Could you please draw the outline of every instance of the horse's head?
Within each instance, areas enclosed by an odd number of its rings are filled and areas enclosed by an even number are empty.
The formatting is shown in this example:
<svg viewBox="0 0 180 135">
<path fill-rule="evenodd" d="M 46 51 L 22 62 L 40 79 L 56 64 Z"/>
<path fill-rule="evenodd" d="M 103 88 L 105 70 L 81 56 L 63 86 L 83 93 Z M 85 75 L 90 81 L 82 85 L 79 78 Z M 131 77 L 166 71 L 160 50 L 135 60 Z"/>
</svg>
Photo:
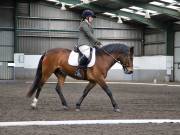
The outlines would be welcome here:
<svg viewBox="0 0 180 135">
<path fill-rule="evenodd" d="M 117 43 L 118 44 L 111 44 L 104 46 L 96 51 L 97 52 L 96 54 L 100 56 L 103 56 L 101 55 L 106 54 L 106 56 L 111 57 L 113 58 L 110 60 L 114 60 L 114 62 L 118 62 L 121 63 L 121 64 L 123 68 L 125 73 L 128 74 L 132 74 L 133 72 L 133 59 L 134 47 L 128 47 L 125 45 Z"/>
<path fill-rule="evenodd" d="M 133 72 L 133 61 L 134 47 L 130 47 L 128 52 L 129 53 L 120 55 L 119 59 L 123 68 L 125 73 L 128 74 L 132 74 Z"/>
</svg>

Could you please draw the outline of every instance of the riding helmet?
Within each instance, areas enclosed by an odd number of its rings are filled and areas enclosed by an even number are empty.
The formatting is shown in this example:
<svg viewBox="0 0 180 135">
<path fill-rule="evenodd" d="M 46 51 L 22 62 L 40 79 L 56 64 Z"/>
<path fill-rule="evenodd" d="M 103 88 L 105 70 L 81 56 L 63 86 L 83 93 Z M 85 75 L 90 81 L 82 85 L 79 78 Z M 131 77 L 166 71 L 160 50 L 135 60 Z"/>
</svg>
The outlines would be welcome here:
<svg viewBox="0 0 180 135">
<path fill-rule="evenodd" d="M 94 18 L 96 18 L 95 13 L 91 10 L 84 10 L 82 14 L 82 16 L 83 18 L 90 17 L 90 16 Z"/>
</svg>

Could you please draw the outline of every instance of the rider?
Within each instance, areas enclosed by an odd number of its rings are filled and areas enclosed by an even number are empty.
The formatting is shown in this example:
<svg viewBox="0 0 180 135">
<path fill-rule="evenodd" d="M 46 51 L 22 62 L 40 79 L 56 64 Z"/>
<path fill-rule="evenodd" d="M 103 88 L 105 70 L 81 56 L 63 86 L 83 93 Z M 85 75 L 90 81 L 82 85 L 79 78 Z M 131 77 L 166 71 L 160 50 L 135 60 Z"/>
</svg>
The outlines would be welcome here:
<svg viewBox="0 0 180 135">
<path fill-rule="evenodd" d="M 76 72 L 75 71 L 75 76 L 82 78 L 82 76 L 80 72 L 82 68 L 86 68 L 87 66 L 91 51 L 89 50 L 94 47 L 98 47 L 98 49 L 101 45 L 101 43 L 95 38 L 93 33 L 94 33 L 92 26 L 93 19 L 96 18 L 96 17 L 93 11 L 89 10 L 84 10 L 82 14 L 82 21 L 80 22 L 79 31 L 79 35 L 77 49 L 79 52 L 80 55 L 81 53 L 79 60 L 79 65 Z"/>
</svg>

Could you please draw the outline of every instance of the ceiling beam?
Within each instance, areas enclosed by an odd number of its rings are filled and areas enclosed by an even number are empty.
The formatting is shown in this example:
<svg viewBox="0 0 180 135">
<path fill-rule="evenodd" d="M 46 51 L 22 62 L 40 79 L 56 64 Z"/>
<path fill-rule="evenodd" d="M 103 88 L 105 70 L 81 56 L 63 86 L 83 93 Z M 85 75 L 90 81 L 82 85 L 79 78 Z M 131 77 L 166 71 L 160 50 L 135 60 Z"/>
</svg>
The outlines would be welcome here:
<svg viewBox="0 0 180 135">
<path fill-rule="evenodd" d="M 127 12 L 119 10 L 119 11 L 114 12 L 118 15 L 123 16 L 124 16 L 128 17 L 138 22 L 148 25 L 153 28 L 156 28 L 165 29 L 166 27 L 164 24 L 153 20 L 152 19 L 144 18 L 144 16 L 139 15 L 132 13 Z"/>
<path fill-rule="evenodd" d="M 138 1 L 132 0 L 114 0 L 120 4 L 123 4 L 125 7 L 134 6 L 140 7 L 144 9 L 149 10 L 157 11 L 158 13 L 165 14 L 171 17 L 178 19 L 180 19 L 180 12 L 177 11 L 172 9 L 160 6 L 152 5 L 153 4 L 143 3 Z"/>
<path fill-rule="evenodd" d="M 86 9 L 90 9 L 96 12 L 102 12 L 100 13 L 107 12 L 112 13 L 117 15 L 122 16 L 120 15 L 128 17 L 138 22 L 148 25 L 153 28 L 157 28 L 164 29 L 167 27 L 165 25 L 159 22 L 155 21 L 151 19 L 148 19 L 144 18 L 144 16 L 139 15 L 132 13 L 127 12 L 119 10 L 114 11 L 114 10 L 109 9 L 98 6 L 94 4 L 90 3 L 91 4 L 81 4 L 76 6 L 75 8 Z M 69 4 L 80 4 L 76 2 L 78 1 L 75 2 L 75 0 L 60 0 L 60 2 L 65 2 Z"/>
<path fill-rule="evenodd" d="M 79 0 L 59 0 L 59 2 L 64 2 L 70 4 L 78 4 L 82 2 Z"/>
</svg>

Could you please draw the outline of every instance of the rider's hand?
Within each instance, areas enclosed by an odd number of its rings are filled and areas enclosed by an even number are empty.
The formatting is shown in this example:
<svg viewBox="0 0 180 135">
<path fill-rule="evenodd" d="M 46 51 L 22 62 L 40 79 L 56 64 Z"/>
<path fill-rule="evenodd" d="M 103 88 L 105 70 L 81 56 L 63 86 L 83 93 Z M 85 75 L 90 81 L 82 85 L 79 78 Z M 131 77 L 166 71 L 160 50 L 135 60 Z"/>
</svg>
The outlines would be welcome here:
<svg viewBox="0 0 180 135">
<path fill-rule="evenodd" d="M 74 52 L 78 52 L 78 47 L 76 46 L 74 46 Z"/>
<path fill-rule="evenodd" d="M 96 44 L 97 46 L 101 46 L 102 45 L 100 41 L 97 41 Z"/>
<path fill-rule="evenodd" d="M 100 48 L 102 45 L 100 41 L 98 41 L 95 43 L 95 47 Z"/>
</svg>

